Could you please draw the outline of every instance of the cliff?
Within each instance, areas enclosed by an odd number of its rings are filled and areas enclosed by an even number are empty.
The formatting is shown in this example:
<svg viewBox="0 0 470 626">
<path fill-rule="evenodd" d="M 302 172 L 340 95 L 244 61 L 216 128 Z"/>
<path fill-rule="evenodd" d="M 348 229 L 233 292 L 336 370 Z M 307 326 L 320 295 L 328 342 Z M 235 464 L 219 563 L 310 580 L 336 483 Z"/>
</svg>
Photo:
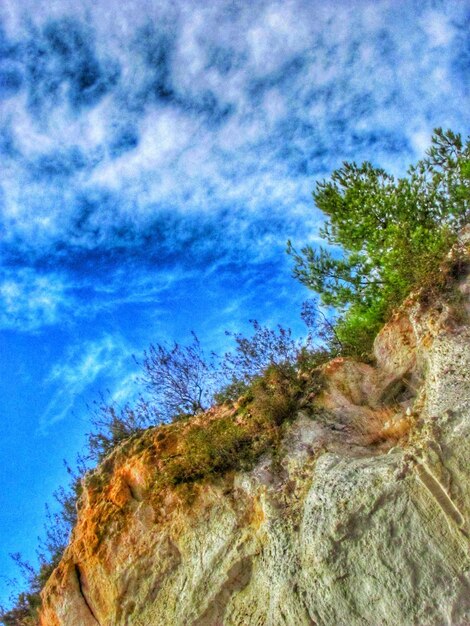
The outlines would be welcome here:
<svg viewBox="0 0 470 626">
<path fill-rule="evenodd" d="M 265 451 L 251 467 L 174 487 L 158 482 L 165 469 L 162 461 L 178 454 L 178 437 L 187 427 L 184 423 L 151 429 L 121 446 L 86 480 L 76 529 L 61 562 L 43 591 L 42 626 L 240 626 L 459 625 L 470 624 L 470 329 L 466 317 L 470 312 L 470 279 L 462 267 L 458 280 L 459 300 L 429 299 L 424 293 L 412 295 L 376 338 L 373 365 L 338 357 L 322 368 L 322 389 L 308 388 L 296 404 L 295 418 L 284 427 L 274 456 Z M 219 407 L 196 419 L 202 428 L 216 420 L 237 418 L 237 407 Z"/>
</svg>

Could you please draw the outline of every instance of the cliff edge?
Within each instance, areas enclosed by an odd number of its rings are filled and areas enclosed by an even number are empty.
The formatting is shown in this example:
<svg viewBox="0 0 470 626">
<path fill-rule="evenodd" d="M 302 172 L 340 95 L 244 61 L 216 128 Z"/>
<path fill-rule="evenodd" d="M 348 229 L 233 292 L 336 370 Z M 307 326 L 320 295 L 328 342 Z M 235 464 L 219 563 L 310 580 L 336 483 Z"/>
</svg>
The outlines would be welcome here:
<svg viewBox="0 0 470 626">
<path fill-rule="evenodd" d="M 456 279 L 460 296 L 457 304 L 441 299 L 428 301 L 423 293 L 411 296 L 375 339 L 373 365 L 339 357 L 322 367 L 322 390 L 303 394 L 293 420 L 286 426 L 275 456 L 264 452 L 253 467 L 196 482 L 190 488 L 153 488 L 162 468 L 162 455 L 178 454 L 178 435 L 168 425 L 150 429 L 116 449 L 85 482 L 77 526 L 61 562 L 42 592 L 41 626 L 252 626 L 457 625 L 470 624 L 470 324 L 470 276 L 464 262 Z M 201 425 L 234 414 L 236 407 L 217 407 L 197 419 Z M 461 246 L 469 246 L 469 230 L 462 235 Z"/>
</svg>

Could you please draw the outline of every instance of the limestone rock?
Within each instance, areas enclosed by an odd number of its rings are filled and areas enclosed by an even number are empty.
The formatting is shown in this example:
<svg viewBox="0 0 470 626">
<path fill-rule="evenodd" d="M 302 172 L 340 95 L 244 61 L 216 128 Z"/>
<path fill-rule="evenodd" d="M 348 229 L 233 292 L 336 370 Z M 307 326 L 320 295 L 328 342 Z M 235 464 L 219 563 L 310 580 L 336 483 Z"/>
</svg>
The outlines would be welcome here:
<svg viewBox="0 0 470 626">
<path fill-rule="evenodd" d="M 158 470 L 157 429 L 148 430 L 136 450 L 115 458 L 111 468 L 96 476 L 106 476 L 106 485 L 88 483 L 71 544 L 44 590 L 41 626 L 418 626 L 470 625 L 470 328 L 466 323 L 453 323 L 451 310 L 433 305 L 425 310 L 411 299 L 382 331 L 375 343 L 376 366 L 339 358 L 324 367 L 325 389 L 312 406 L 303 407 L 284 438 L 284 456 L 277 466 L 265 456 L 252 471 L 225 476 L 197 486 L 189 503 L 170 490 L 152 497 L 152 478 Z M 468 299 L 469 279 L 461 281 L 461 291 Z"/>
</svg>

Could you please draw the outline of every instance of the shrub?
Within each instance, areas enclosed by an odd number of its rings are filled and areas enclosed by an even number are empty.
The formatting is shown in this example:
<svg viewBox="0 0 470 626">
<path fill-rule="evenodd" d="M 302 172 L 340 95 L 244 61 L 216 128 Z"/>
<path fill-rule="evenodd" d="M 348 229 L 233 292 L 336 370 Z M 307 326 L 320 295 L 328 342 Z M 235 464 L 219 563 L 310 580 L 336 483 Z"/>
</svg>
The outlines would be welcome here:
<svg viewBox="0 0 470 626">
<path fill-rule="evenodd" d="M 177 485 L 183 483 L 190 483 L 248 465 L 252 459 L 252 442 L 247 429 L 237 423 L 230 417 L 221 417 L 210 422 L 204 426 L 196 425 L 191 426 L 185 434 L 180 444 L 180 454 L 170 462 L 166 469 L 166 473 L 170 484 Z"/>
<path fill-rule="evenodd" d="M 225 333 L 235 339 L 235 350 L 225 354 L 221 366 L 222 379 L 231 381 L 222 386 L 214 396 L 216 402 L 229 402 L 238 400 L 240 396 L 248 393 L 252 382 L 260 379 L 267 372 L 278 372 L 281 378 L 292 378 L 297 370 L 308 369 L 316 365 L 319 355 L 325 351 L 314 346 L 314 329 L 317 319 L 313 313 L 313 307 L 305 305 L 302 315 L 308 330 L 306 337 L 294 340 L 291 329 L 279 325 L 274 329 L 263 326 L 255 320 L 250 320 L 254 332 L 250 338 L 240 333 Z"/>
<path fill-rule="evenodd" d="M 301 391 L 301 383 L 296 374 L 294 367 L 292 364 L 290 372 L 286 368 L 280 370 L 272 366 L 265 371 L 264 375 L 256 378 L 253 382 L 250 389 L 251 402 L 249 409 L 251 417 L 259 423 L 270 423 L 276 426 L 280 426 L 288 419 L 294 416 L 297 405 L 297 401 Z"/>
<path fill-rule="evenodd" d="M 150 345 L 149 349 L 145 351 L 142 365 L 143 373 L 141 381 L 158 409 L 161 420 L 169 420 L 175 415 L 187 414 L 192 415 L 200 413 L 209 408 L 212 402 L 218 374 L 217 359 L 213 354 L 207 358 L 196 334 L 192 333 L 193 338 L 191 344 L 183 346 L 175 342 L 171 348 L 163 344 Z"/>
<path fill-rule="evenodd" d="M 242 471 L 250 469 L 261 455 L 268 450 L 273 452 L 280 437 L 280 428 L 284 422 L 294 416 L 303 384 L 293 367 L 288 375 L 272 366 L 262 374 L 255 378 L 249 386 L 244 402 L 232 415 L 215 418 L 203 424 L 190 424 L 188 428 L 178 433 L 178 454 L 171 454 L 159 479 L 164 484 L 176 485 L 189 484 L 212 477 L 222 475 L 230 471 Z"/>
<path fill-rule="evenodd" d="M 99 462 L 121 442 L 149 427 L 164 421 L 160 408 L 140 397 L 134 407 L 128 404 L 121 408 L 114 403 L 107 404 L 102 396 L 100 402 L 96 402 L 92 412 L 91 423 L 93 430 L 87 434 L 87 446 L 86 461 L 95 463 Z"/>
<path fill-rule="evenodd" d="M 306 338 L 297 340 L 293 338 L 291 329 L 285 328 L 280 325 L 274 330 L 261 325 L 255 320 L 250 320 L 254 331 L 251 337 L 247 337 L 240 333 L 225 333 L 234 338 L 236 346 L 234 352 L 225 353 L 223 367 L 225 372 L 234 380 L 241 381 L 247 384 L 256 376 L 260 375 L 269 368 L 274 368 L 282 372 L 290 373 L 292 366 L 296 364 L 302 354 L 312 346 L 313 337 L 310 329 Z"/>
</svg>

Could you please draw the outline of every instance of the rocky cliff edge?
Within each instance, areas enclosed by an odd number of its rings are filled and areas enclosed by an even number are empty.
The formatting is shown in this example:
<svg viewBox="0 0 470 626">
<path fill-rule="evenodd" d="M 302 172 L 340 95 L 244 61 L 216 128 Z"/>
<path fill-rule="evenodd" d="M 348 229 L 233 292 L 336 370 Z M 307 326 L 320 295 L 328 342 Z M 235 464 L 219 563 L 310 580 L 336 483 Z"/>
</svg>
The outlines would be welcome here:
<svg viewBox="0 0 470 626">
<path fill-rule="evenodd" d="M 285 431 L 276 460 L 264 453 L 253 468 L 194 484 L 190 490 L 152 488 L 161 468 L 161 449 L 178 446 L 164 426 L 150 429 L 115 451 L 85 482 L 77 526 L 61 562 L 44 588 L 41 626 L 248 626 L 470 625 L 470 340 L 470 279 L 464 262 L 456 279 L 460 296 L 457 304 L 419 294 L 412 295 L 376 338 L 373 365 L 337 358 L 323 367 L 323 389 L 302 398 L 295 418 Z M 234 408 L 218 407 L 198 418 L 201 424 L 234 412 Z M 462 235 L 461 248 L 470 242 L 470 231 Z"/>
</svg>

